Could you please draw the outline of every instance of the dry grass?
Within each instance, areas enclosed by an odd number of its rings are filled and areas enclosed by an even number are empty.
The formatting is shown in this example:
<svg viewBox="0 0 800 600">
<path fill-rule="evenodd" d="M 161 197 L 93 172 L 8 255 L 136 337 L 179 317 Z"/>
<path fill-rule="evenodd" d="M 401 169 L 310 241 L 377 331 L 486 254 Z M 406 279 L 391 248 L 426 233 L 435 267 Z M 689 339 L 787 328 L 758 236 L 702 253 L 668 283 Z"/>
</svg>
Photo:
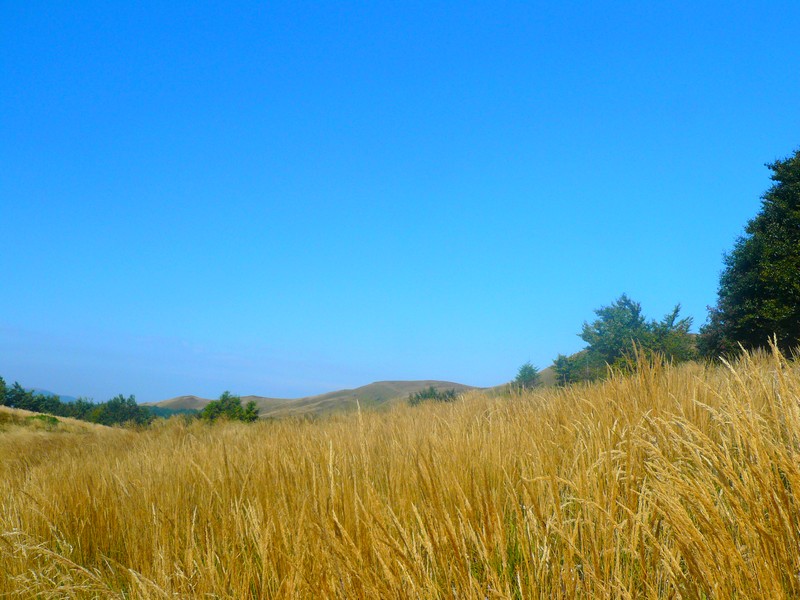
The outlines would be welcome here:
<svg viewBox="0 0 800 600">
<path fill-rule="evenodd" d="M 6 432 L 10 430 L 21 429 L 37 429 L 37 422 L 42 423 L 42 414 L 22 409 L 8 407 L 0 405 L 0 432 Z M 107 430 L 106 426 L 79 420 L 67 417 L 57 417 L 58 425 L 48 429 L 66 432 L 83 432 L 91 430 Z"/>
<path fill-rule="evenodd" d="M 83 435 L 0 432 L 0 597 L 59 598 L 794 598 L 800 596 L 800 516 L 794 491 L 800 488 L 800 372 L 777 355 L 748 357 L 730 368 L 648 366 L 632 377 L 618 377 L 599 385 L 533 394 L 510 401 L 473 394 L 456 403 L 335 417 L 317 422 L 285 421 L 207 426 L 175 420 L 150 431 L 94 430 Z"/>
</svg>

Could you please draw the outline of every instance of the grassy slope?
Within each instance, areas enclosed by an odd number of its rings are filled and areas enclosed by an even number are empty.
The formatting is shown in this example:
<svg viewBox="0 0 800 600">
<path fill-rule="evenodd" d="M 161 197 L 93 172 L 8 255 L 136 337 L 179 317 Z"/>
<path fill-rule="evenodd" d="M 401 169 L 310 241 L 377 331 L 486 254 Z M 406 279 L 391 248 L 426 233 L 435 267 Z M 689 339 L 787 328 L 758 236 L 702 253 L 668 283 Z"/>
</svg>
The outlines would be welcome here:
<svg viewBox="0 0 800 600">
<path fill-rule="evenodd" d="M 540 371 L 540 376 L 542 385 L 546 387 L 551 387 L 556 385 L 556 381 L 555 372 L 551 366 Z"/>
<path fill-rule="evenodd" d="M 83 433 L 109 429 L 105 426 L 66 417 L 53 417 L 26 410 L 0 406 L 0 433 L 18 432 L 40 432 L 45 431 L 52 432 Z M 53 423 L 51 419 L 55 419 L 58 423 Z"/>
<path fill-rule="evenodd" d="M 101 431 L 82 436 L 0 436 L 0 597 L 141 598 L 204 597 L 231 598 L 800 598 L 800 496 L 800 388 L 799 368 L 775 356 L 747 358 L 732 370 L 689 365 L 673 368 L 653 367 L 597 385 L 544 390 L 510 400 L 473 392 L 459 402 L 337 415 L 313 422 L 291 419 L 211 426 L 175 419 L 143 432 Z"/>
<path fill-rule="evenodd" d="M 391 381 L 377 382 L 354 389 L 341 390 L 320 395 L 294 399 L 281 399 L 256 396 L 243 396 L 242 400 L 244 404 L 252 400 L 256 402 L 262 417 L 272 417 L 314 415 L 321 415 L 355 409 L 359 405 L 363 408 L 390 405 L 399 400 L 405 400 L 409 394 L 419 391 L 432 385 L 438 389 L 456 389 L 459 393 L 477 389 L 458 383 L 428 380 L 420 381 Z M 182 396 L 157 403 L 155 405 L 175 409 L 182 408 L 201 409 L 211 400 L 192 396 Z"/>
</svg>

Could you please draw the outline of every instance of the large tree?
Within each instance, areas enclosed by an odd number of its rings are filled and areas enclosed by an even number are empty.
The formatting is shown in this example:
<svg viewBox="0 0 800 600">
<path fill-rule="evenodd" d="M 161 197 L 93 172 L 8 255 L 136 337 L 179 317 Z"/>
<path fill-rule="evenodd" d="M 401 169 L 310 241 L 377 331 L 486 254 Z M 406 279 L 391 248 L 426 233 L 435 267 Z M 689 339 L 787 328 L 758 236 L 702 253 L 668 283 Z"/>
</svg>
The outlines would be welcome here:
<svg viewBox="0 0 800 600">
<path fill-rule="evenodd" d="M 599 308 L 595 312 L 598 318 L 591 323 L 584 322 L 580 336 L 589 346 L 590 353 L 600 358 L 604 363 L 613 364 L 622 358 L 626 354 L 631 351 L 633 342 L 642 343 L 648 335 L 647 323 L 642 313 L 641 304 L 629 298 L 625 293 L 610 305 Z"/>
<path fill-rule="evenodd" d="M 709 319 L 700 332 L 699 348 L 704 355 L 714 357 L 736 352 L 740 344 L 747 350 L 765 346 L 774 335 L 780 349 L 786 353 L 796 350 L 800 341 L 800 149 L 790 157 L 767 165 L 772 171 L 773 186 L 763 195 L 761 212 L 747 223 L 744 235 L 737 240 L 732 251 L 724 257 L 724 269 L 720 279 L 717 305 L 709 308 Z"/>
</svg>

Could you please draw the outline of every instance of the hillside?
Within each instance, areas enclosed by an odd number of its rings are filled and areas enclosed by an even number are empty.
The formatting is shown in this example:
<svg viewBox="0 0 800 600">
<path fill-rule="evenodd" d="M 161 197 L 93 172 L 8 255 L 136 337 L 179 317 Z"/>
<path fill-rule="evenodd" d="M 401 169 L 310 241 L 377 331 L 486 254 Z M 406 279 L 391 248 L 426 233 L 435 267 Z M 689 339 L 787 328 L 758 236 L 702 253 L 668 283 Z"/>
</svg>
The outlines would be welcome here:
<svg viewBox="0 0 800 600">
<path fill-rule="evenodd" d="M 183 395 L 159 402 L 151 403 L 143 403 L 144 406 L 156 406 L 176 410 L 201 410 L 211 400 L 192 395 Z"/>
<path fill-rule="evenodd" d="M 66 417 L 56 417 L 40 413 L 0 405 L 0 432 L 17 431 L 57 431 L 77 433 L 110 429 L 103 425 Z"/>
<path fill-rule="evenodd" d="M 261 417 L 313 415 L 327 414 L 333 412 L 355 409 L 358 403 L 363 407 L 380 407 L 387 406 L 406 399 L 409 395 L 431 386 L 439 390 L 454 389 L 460 393 L 480 388 L 452 382 L 429 380 L 416 380 L 414 381 L 389 381 L 375 382 L 361 387 L 330 392 L 324 394 L 292 399 L 271 398 L 251 395 L 242 396 L 242 402 L 256 401 Z M 192 395 L 185 395 L 159 402 L 147 404 L 172 409 L 191 409 L 200 410 L 212 400 Z"/>
<path fill-rule="evenodd" d="M 548 366 L 550 367 L 545 368 L 540 371 L 540 379 L 542 386 L 547 387 L 551 387 L 556 385 L 556 378 L 554 370 L 552 366 Z"/>
</svg>

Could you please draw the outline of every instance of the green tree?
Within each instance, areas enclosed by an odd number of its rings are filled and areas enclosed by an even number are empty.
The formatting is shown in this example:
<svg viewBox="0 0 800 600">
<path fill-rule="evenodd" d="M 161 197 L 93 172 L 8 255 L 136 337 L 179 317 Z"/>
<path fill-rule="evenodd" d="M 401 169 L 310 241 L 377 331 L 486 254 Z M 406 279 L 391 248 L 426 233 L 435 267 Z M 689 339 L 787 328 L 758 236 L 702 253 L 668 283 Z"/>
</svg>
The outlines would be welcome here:
<svg viewBox="0 0 800 600">
<path fill-rule="evenodd" d="M 680 362 L 693 359 L 696 354 L 695 336 L 689 332 L 693 321 L 690 317 L 680 318 L 680 303 L 660 321 L 647 321 L 642 312 L 641 304 L 622 294 L 617 300 L 594 311 L 598 318 L 591 323 L 584 322 L 580 336 L 588 345 L 584 350 L 571 356 L 558 355 L 553 364 L 557 385 L 563 385 L 601 378 L 606 374 L 608 366 L 628 368 L 635 347 L 651 357 L 658 356 L 669 361 Z"/>
<path fill-rule="evenodd" d="M 787 354 L 796 349 L 800 341 L 800 149 L 791 156 L 766 165 L 772 172 L 773 185 L 762 197 L 761 212 L 747 224 L 744 235 L 738 238 L 732 251 L 724 256 L 724 269 L 720 278 L 717 304 L 709 309 L 708 320 L 701 330 L 698 346 L 703 356 L 712 357 L 738 352 L 739 343 L 746 349 L 764 347 L 774 335 L 780 349 Z"/>
<path fill-rule="evenodd" d="M 5 403 L 6 391 L 7 387 L 5 381 L 1 376 L 0 378 L 0 405 L 4 405 Z"/>
<path fill-rule="evenodd" d="M 255 401 L 250 400 L 245 406 L 243 412 L 242 418 L 241 420 L 245 422 L 254 422 L 258 420 L 259 414 L 257 406 Z"/>
<path fill-rule="evenodd" d="M 5 401 L 7 405 L 13 408 L 17 408 L 34 411 L 38 409 L 37 403 L 33 393 L 26 390 L 17 382 L 15 382 L 10 389 L 7 389 L 5 395 Z"/>
<path fill-rule="evenodd" d="M 529 361 L 519 367 L 516 377 L 512 383 L 512 386 L 521 390 L 528 390 L 540 385 L 541 383 L 540 371 Z"/>
<path fill-rule="evenodd" d="M 591 323 L 584 322 L 580 336 L 588 344 L 588 348 L 591 358 L 599 358 L 605 363 L 613 365 L 618 363 L 631 351 L 633 343 L 641 343 L 648 338 L 649 332 L 640 304 L 630 299 L 626 294 L 622 294 L 619 299 L 594 311 L 598 318 Z"/>
<path fill-rule="evenodd" d="M 218 400 L 213 401 L 206 405 L 200 413 L 200 418 L 206 421 L 212 422 L 222 418 L 232 420 L 237 420 L 247 422 L 252 422 L 258 420 L 258 411 L 256 403 L 253 401 L 248 402 L 246 406 L 242 406 L 240 397 L 232 394 L 228 391 L 225 391 Z"/>
<path fill-rule="evenodd" d="M 672 311 L 665 316 L 661 322 L 652 321 L 648 326 L 649 335 L 644 344 L 645 349 L 651 353 L 657 353 L 669 360 L 676 362 L 682 362 L 695 359 L 697 355 L 695 336 L 689 331 L 693 322 L 691 316 L 679 320 L 680 304 L 677 304 Z"/>
<path fill-rule="evenodd" d="M 596 356 L 591 354 L 586 350 L 583 350 L 570 356 L 559 354 L 553 362 L 552 367 L 555 375 L 556 385 L 563 386 L 584 381 L 588 381 L 601 376 L 605 373 L 606 369 L 605 363 Z"/>
<path fill-rule="evenodd" d="M 65 415 L 82 420 L 87 420 L 88 414 L 92 411 L 96 404 L 80 396 L 77 400 L 67 405 L 67 411 Z"/>
<path fill-rule="evenodd" d="M 569 356 L 559 353 L 553 362 L 552 367 L 555 377 L 556 385 L 561 386 L 565 386 L 573 382 L 572 366 L 573 366 Z"/>
<path fill-rule="evenodd" d="M 624 294 L 611 305 L 600 308 L 594 312 L 599 316 L 592 324 L 584 323 L 580 337 L 588 343 L 589 363 L 596 372 L 599 360 L 603 364 L 618 365 L 626 361 L 633 349 L 634 344 L 650 356 L 659 355 L 670 361 L 680 362 L 693 359 L 696 353 L 694 336 L 689 332 L 692 324 L 692 317 L 679 318 L 680 303 L 660 321 L 647 321 L 642 313 L 641 305 Z"/>
<path fill-rule="evenodd" d="M 89 412 L 87 419 L 91 421 L 106 425 L 126 424 L 147 425 L 153 420 L 153 415 L 148 409 L 137 404 L 133 395 L 126 397 L 121 394 L 105 402 L 97 405 Z"/>
</svg>

